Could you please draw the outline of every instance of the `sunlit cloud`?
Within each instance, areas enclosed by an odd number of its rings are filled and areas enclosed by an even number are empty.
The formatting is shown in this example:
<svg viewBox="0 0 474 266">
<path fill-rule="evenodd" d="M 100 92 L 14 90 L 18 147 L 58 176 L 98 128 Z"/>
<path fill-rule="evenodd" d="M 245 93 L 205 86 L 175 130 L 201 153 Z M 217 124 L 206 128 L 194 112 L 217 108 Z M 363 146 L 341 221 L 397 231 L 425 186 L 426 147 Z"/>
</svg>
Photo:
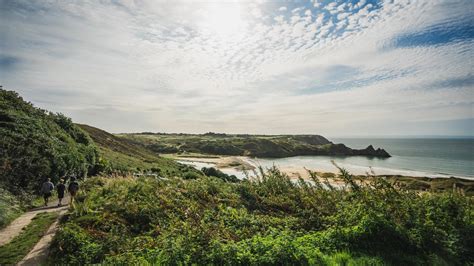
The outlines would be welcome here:
<svg viewBox="0 0 474 266">
<path fill-rule="evenodd" d="M 472 121 L 473 90 L 472 75 L 473 34 L 474 23 L 470 12 L 474 7 L 472 1 L 354 1 L 343 2 L 323 1 L 296 2 L 248 1 L 218 1 L 214 2 L 186 1 L 163 2 L 159 1 L 70 1 L 1 1 L 0 28 L 1 43 L 0 56 L 0 82 L 8 89 L 15 89 L 38 106 L 67 114 L 78 122 L 87 123 L 116 132 L 133 131 L 203 132 L 210 131 L 257 133 L 315 133 L 331 135 L 469 134 L 462 125 L 447 132 L 443 127 L 450 121 Z M 439 133 L 435 132 L 437 120 Z M 423 127 L 427 123 L 433 126 Z"/>
</svg>

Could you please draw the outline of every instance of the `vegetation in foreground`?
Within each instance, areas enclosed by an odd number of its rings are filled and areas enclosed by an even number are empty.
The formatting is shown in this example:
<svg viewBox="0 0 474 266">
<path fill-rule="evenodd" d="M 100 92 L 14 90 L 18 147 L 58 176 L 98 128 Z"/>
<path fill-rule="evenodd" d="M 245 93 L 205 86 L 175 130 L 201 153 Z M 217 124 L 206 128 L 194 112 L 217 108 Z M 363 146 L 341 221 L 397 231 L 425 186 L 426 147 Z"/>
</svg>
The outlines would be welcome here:
<svg viewBox="0 0 474 266">
<path fill-rule="evenodd" d="M 5 245 L 0 246 L 0 265 L 11 265 L 15 264 L 25 257 L 28 253 L 34 246 L 44 234 L 57 217 L 59 215 L 54 212 L 45 212 L 37 214 L 33 219 L 31 223 L 16 237 L 10 242 Z"/>
<path fill-rule="evenodd" d="M 381 178 L 362 183 L 356 182 L 352 176 L 342 170 L 347 189 L 335 189 L 327 182 L 320 183 L 316 177 L 311 184 L 301 180 L 295 183 L 276 169 L 269 169 L 256 180 L 231 183 L 218 178 L 208 177 L 189 180 L 178 179 L 130 178 L 92 178 L 83 183 L 84 190 L 76 207 L 55 237 L 52 249 L 52 259 L 59 264 L 85 264 L 96 263 L 125 264 L 144 264 L 148 263 L 169 265 L 184 264 L 264 265 L 435 265 L 468 265 L 474 263 L 474 225 L 472 199 L 456 193 L 415 193 L 393 185 Z"/>
<path fill-rule="evenodd" d="M 192 134 L 167 134 L 141 133 L 139 134 L 120 134 L 119 136 L 149 149 L 158 153 L 194 153 L 218 155 L 230 155 L 260 157 L 286 157 L 302 155 L 334 155 L 349 156 L 358 155 L 376 157 L 391 157 L 384 149 L 374 149 L 371 145 L 364 149 L 352 149 L 342 144 L 335 144 L 323 137 L 318 135 L 238 135 L 207 133 L 202 135 Z"/>
</svg>

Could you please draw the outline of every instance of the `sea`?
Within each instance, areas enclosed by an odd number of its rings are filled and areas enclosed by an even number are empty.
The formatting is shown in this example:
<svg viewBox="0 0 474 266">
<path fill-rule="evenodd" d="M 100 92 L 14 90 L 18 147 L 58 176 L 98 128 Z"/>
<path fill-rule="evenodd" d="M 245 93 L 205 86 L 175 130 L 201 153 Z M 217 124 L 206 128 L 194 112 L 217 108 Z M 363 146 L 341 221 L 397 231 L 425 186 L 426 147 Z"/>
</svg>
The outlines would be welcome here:
<svg viewBox="0 0 474 266">
<path fill-rule="evenodd" d="M 247 158 L 247 161 L 255 166 L 260 166 L 267 168 L 274 166 L 281 168 L 304 168 L 324 172 L 337 172 L 336 164 L 354 174 L 374 173 L 378 175 L 395 175 L 429 177 L 456 177 L 474 180 L 474 138 L 328 138 L 334 143 L 342 143 L 351 148 L 360 149 L 372 145 L 376 148 L 383 148 L 393 157 L 387 158 L 373 158 L 361 156 L 300 156 L 281 158 Z M 233 174 L 240 178 L 246 177 L 241 171 L 231 168 L 223 168 L 222 171 L 228 174 Z M 197 168 L 214 166 L 207 163 L 191 163 Z"/>
<path fill-rule="evenodd" d="M 451 177 L 451 176 L 474 180 L 474 138 L 334 138 L 328 139 L 334 143 L 342 143 L 351 148 L 360 149 L 372 145 L 376 148 L 383 148 L 393 157 L 387 158 L 373 158 L 361 156 L 344 157 L 338 156 L 301 156 L 273 159 L 257 158 L 256 162 L 262 166 L 267 167 L 274 165 L 279 167 L 298 166 L 303 166 L 309 169 L 314 169 L 322 171 L 333 171 L 337 170 L 333 163 L 334 162 L 339 166 L 355 174 L 364 174 L 372 171 L 379 175 L 387 174 L 411 176 L 442 177 Z"/>
</svg>

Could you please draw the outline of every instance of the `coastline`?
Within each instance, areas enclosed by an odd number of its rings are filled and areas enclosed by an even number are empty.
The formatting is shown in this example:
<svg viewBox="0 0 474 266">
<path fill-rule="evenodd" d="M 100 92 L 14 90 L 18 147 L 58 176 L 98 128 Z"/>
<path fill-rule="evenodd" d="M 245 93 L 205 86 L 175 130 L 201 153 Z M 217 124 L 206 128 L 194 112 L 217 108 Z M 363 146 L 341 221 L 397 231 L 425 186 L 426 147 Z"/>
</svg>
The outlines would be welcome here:
<svg viewBox="0 0 474 266">
<path fill-rule="evenodd" d="M 407 175 L 397 174 L 396 170 L 391 174 L 381 174 L 374 172 L 372 168 L 367 167 L 365 173 L 356 173 L 349 171 L 359 182 L 365 182 L 362 180 L 369 180 L 373 178 L 383 178 L 392 184 L 422 193 L 429 192 L 457 191 L 468 196 L 474 196 L 474 179 L 450 176 Z M 268 166 L 258 164 L 260 159 L 256 159 L 243 156 L 188 156 L 177 156 L 167 155 L 167 157 L 177 160 L 177 162 L 193 166 L 198 169 L 205 167 L 214 167 L 229 175 L 235 175 L 238 179 L 243 179 L 247 178 L 251 179 L 259 176 L 259 167 L 268 168 Z M 284 166 L 275 165 L 279 170 L 287 175 L 292 180 L 296 182 L 300 178 L 308 182 L 313 182 L 312 178 L 309 171 L 314 172 L 319 182 L 330 185 L 336 188 L 343 188 L 347 185 L 339 175 L 339 171 L 335 165 L 332 165 L 333 171 L 321 171 L 320 169 L 308 168 L 300 165 Z"/>
<path fill-rule="evenodd" d="M 273 159 L 256 158 L 252 158 L 245 156 L 221 156 L 191 155 L 187 156 L 172 154 L 166 154 L 165 156 L 176 160 L 182 163 L 197 166 L 197 168 L 206 167 L 214 167 L 228 174 L 233 174 L 240 178 L 245 177 L 242 171 L 244 170 L 251 173 L 259 167 L 268 168 L 274 164 L 268 164 Z M 442 179 L 455 178 L 468 181 L 474 181 L 474 177 L 450 175 L 451 174 L 429 173 L 421 171 L 417 171 L 400 169 L 394 169 L 378 167 L 352 166 L 347 169 L 352 174 L 358 176 L 367 176 L 367 172 L 375 176 L 392 176 L 418 178 L 429 178 L 433 179 L 442 178 Z M 338 174 L 339 170 L 331 163 L 327 163 L 320 167 L 308 167 L 296 164 L 284 165 L 279 165 L 277 162 L 275 165 L 283 172 L 293 179 L 301 178 L 306 179 L 310 178 L 308 170 L 322 174 Z M 340 166 L 347 168 L 343 165 Z"/>
</svg>

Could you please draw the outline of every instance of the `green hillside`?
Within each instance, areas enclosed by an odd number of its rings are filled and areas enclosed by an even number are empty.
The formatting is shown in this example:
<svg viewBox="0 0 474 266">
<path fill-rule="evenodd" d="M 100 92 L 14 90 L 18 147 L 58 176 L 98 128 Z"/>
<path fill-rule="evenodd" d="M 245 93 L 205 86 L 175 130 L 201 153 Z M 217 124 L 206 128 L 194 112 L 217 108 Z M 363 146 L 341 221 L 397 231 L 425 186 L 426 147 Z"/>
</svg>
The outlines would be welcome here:
<svg viewBox="0 0 474 266">
<path fill-rule="evenodd" d="M 384 149 L 374 149 L 371 145 L 365 149 L 352 149 L 342 144 L 335 144 L 323 137 L 318 135 L 239 135 L 208 133 L 200 135 L 196 134 L 166 134 L 140 133 L 138 134 L 121 134 L 120 136 L 145 147 L 158 153 L 183 153 L 181 152 L 223 155 L 239 155 L 257 157 L 286 157 L 302 155 L 333 155 L 354 156 L 359 155 L 377 157 L 391 157 Z"/>
<path fill-rule="evenodd" d="M 160 157 L 152 152 L 121 138 L 116 137 L 102 130 L 85 125 L 76 125 L 68 118 L 61 114 L 52 113 L 35 107 L 21 98 L 16 92 L 0 89 L 0 228 L 5 226 L 33 204 L 42 184 L 47 178 L 51 178 L 53 183 L 57 183 L 60 177 L 73 175 L 81 178 L 92 175 L 117 173 L 121 174 L 151 172 L 160 176 L 178 176 L 188 178 L 198 178 L 204 174 L 189 166 L 179 164 L 172 160 Z"/>
<path fill-rule="evenodd" d="M 171 159 L 161 157 L 149 150 L 126 139 L 115 136 L 105 131 L 88 125 L 78 124 L 79 127 L 86 131 L 96 144 L 98 148 L 100 156 L 99 163 L 101 171 L 106 172 L 119 172 L 123 173 L 149 172 L 164 176 L 184 176 L 193 173 L 198 174 L 198 171 L 191 167 L 186 165 L 180 164 Z"/>
<path fill-rule="evenodd" d="M 37 191 L 46 178 L 51 178 L 53 182 L 57 182 L 60 177 L 66 175 L 76 175 L 81 177 L 95 172 L 95 167 L 97 155 L 97 150 L 93 142 L 87 134 L 73 123 L 70 119 L 62 115 L 49 112 L 35 107 L 30 103 L 24 101 L 16 92 L 0 89 L 0 185 L 16 193 Z"/>
<path fill-rule="evenodd" d="M 38 192 L 40 185 L 47 178 L 51 178 L 55 184 L 61 177 L 67 175 L 82 177 L 102 173 L 122 173 L 151 172 L 164 176 L 179 176 L 200 174 L 194 168 L 177 163 L 171 159 L 163 158 L 141 146 L 133 143 L 123 138 L 119 138 L 102 130 L 86 125 L 76 125 L 68 118 L 61 114 L 56 114 L 37 108 L 25 101 L 15 92 L 1 89 L 0 95 L 0 186 L 4 187 L 15 194 L 24 192 L 31 193 Z"/>
</svg>

